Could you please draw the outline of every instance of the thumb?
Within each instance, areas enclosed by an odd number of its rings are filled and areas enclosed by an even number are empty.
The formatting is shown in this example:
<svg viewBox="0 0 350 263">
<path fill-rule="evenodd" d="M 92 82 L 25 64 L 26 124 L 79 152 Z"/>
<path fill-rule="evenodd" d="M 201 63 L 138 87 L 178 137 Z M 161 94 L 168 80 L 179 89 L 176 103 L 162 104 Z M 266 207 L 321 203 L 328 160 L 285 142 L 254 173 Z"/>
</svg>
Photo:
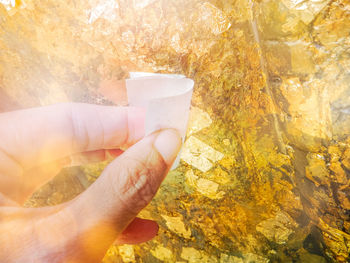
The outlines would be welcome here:
<svg viewBox="0 0 350 263">
<path fill-rule="evenodd" d="M 69 217 L 74 218 L 78 223 L 78 239 L 84 243 L 79 246 L 90 253 L 94 251 L 94 255 L 89 255 L 89 259 L 102 253 L 102 256 L 107 249 L 113 242 L 133 220 L 137 215 L 153 198 L 166 175 L 172 165 L 181 146 L 181 138 L 178 132 L 172 129 L 168 129 L 153 134 L 143 139 L 131 147 L 109 165 L 95 183 L 77 198 L 70 202 L 64 210 L 70 214 Z"/>
</svg>

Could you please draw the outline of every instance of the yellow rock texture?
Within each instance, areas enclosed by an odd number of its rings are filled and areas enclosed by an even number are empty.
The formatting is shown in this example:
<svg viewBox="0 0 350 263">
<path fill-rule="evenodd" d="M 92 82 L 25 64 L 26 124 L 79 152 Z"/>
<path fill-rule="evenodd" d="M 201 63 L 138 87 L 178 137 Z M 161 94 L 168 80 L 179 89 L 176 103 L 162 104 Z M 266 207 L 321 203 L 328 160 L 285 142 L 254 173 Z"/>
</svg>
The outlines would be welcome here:
<svg viewBox="0 0 350 263">
<path fill-rule="evenodd" d="M 0 0 L 0 91 L 1 111 L 68 101 L 107 104 L 114 104 L 97 92 L 101 86 L 128 77 L 129 71 L 142 71 L 183 74 L 195 81 L 190 125 L 180 167 L 169 174 L 153 202 L 140 214 L 160 223 L 160 233 L 154 240 L 142 245 L 111 247 L 103 262 L 218 262 L 348 262 L 350 250 L 350 61 L 350 0 L 110 0 L 40 1 L 24 0 L 18 1 Z M 99 175 L 106 163 L 66 169 L 29 199 L 26 206 L 53 205 L 71 199 L 89 186 Z"/>
</svg>

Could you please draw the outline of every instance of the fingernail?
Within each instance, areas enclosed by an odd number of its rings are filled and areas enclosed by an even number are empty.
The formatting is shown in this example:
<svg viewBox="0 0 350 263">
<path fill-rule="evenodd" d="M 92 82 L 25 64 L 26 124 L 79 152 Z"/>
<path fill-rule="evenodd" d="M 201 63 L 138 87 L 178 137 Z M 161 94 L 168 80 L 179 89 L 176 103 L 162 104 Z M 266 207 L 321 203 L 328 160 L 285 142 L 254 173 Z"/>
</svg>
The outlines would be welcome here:
<svg viewBox="0 0 350 263">
<path fill-rule="evenodd" d="M 168 166 L 170 166 L 174 161 L 181 147 L 182 142 L 181 141 L 181 137 L 179 133 L 176 130 L 172 129 L 168 129 L 160 132 L 155 141 L 154 144 L 155 147 L 161 155 Z"/>
</svg>

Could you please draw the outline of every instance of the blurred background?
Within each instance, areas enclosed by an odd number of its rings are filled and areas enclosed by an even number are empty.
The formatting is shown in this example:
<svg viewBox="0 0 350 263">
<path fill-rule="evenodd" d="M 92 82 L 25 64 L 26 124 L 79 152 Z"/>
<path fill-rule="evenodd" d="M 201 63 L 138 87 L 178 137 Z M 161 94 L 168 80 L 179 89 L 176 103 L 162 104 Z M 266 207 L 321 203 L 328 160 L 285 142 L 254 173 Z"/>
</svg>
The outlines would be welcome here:
<svg viewBox="0 0 350 263">
<path fill-rule="evenodd" d="M 350 1 L 346 0 L 82 0 L 0 0 L 0 111 L 5 111 L 69 101 L 111 105 L 116 103 L 98 93 L 100 87 L 109 87 L 112 91 L 115 81 L 128 77 L 130 71 L 183 74 L 195 80 L 190 124 L 180 167 L 170 173 L 153 202 L 141 213 L 142 217 L 156 220 L 160 225 L 160 233 L 153 241 L 137 246 L 112 246 L 102 262 L 190 262 L 236 263 L 255 262 L 349 262 L 350 240 Z M 95 181 L 107 163 L 100 163 L 65 169 L 52 181 L 37 191 L 25 205 L 33 207 L 53 205 L 72 199 Z"/>
</svg>

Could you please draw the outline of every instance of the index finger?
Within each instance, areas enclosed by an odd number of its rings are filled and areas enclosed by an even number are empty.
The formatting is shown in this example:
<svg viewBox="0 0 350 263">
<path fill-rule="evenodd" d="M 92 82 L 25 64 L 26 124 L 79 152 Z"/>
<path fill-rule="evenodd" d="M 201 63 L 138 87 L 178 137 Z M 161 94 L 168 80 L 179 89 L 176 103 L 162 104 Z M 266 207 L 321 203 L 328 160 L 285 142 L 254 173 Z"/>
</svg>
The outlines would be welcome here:
<svg viewBox="0 0 350 263">
<path fill-rule="evenodd" d="M 4 153 L 11 159 L 26 169 L 57 160 L 76 153 L 91 151 L 102 149 L 113 149 L 133 144 L 139 140 L 144 136 L 144 125 L 145 111 L 139 108 L 125 107 L 103 106 L 78 103 L 65 103 L 39 108 L 35 108 L 0 114 L 0 151 Z"/>
</svg>

